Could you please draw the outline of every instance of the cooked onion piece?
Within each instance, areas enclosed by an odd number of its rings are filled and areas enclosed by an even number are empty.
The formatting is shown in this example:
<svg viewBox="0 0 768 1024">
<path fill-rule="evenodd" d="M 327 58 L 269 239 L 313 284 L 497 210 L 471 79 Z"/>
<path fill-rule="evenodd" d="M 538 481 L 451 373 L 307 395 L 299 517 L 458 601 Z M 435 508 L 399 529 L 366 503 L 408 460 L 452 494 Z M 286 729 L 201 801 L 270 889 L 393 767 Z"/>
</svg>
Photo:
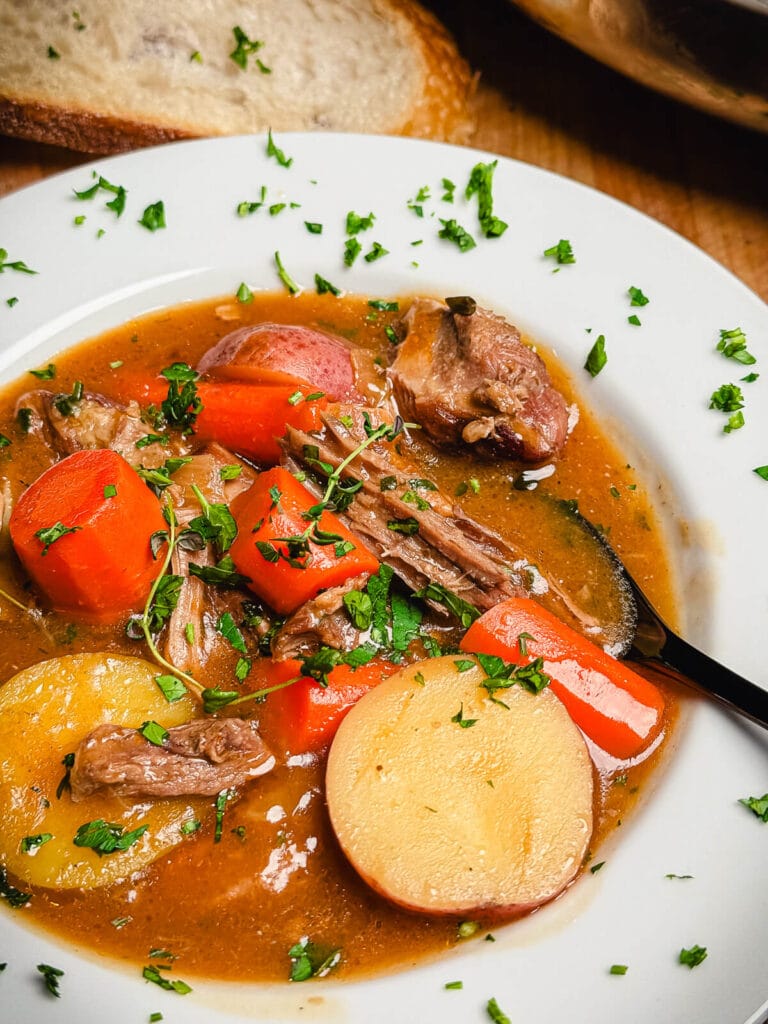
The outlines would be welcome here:
<svg viewBox="0 0 768 1024">
<path fill-rule="evenodd" d="M 401 906 L 433 914 L 492 914 L 528 910 L 556 896 L 574 877 L 582 863 L 592 831 L 593 769 L 583 738 L 558 699 L 548 689 L 534 696 L 517 686 L 494 693 L 505 704 L 494 703 L 482 685 L 487 675 L 467 658 L 441 657 L 409 666 L 366 694 L 342 722 L 330 751 L 326 781 L 329 812 L 339 843 L 355 868 L 372 887 Z"/>
<path fill-rule="evenodd" d="M 141 659 L 103 654 L 80 654 L 51 659 L 21 671 L 0 688 L 0 861 L 23 882 L 52 888 L 97 887 L 119 880 L 144 866 L 185 838 L 179 827 L 184 821 L 201 817 L 212 802 L 207 798 L 175 798 L 152 802 L 143 798 L 119 799 L 105 795 L 93 795 L 74 805 L 65 787 L 59 799 L 55 793 L 65 772 L 62 761 L 96 725 L 109 722 L 137 729 L 150 719 L 167 728 L 190 720 L 194 707 L 188 696 L 169 705 L 153 680 L 158 670 Z M 118 826 L 127 833 L 145 824 L 148 830 L 128 849 L 100 855 L 92 849 L 75 845 L 73 839 L 81 825 L 99 819 Z M 52 839 L 31 844 L 28 838 L 51 834 Z"/>
</svg>

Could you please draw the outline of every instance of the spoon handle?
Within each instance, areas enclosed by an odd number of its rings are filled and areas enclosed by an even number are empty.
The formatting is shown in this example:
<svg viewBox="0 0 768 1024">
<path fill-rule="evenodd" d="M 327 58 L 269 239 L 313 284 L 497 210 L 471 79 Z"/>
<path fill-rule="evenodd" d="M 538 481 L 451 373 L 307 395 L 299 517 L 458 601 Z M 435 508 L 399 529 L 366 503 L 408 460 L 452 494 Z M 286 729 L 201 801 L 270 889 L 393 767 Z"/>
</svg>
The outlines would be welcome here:
<svg viewBox="0 0 768 1024">
<path fill-rule="evenodd" d="M 667 627 L 640 591 L 636 588 L 641 614 L 634 645 L 634 653 L 644 659 L 660 663 L 660 668 L 680 681 L 701 691 L 764 728 L 768 729 L 768 692 L 755 684 L 722 665 L 684 640 Z"/>
</svg>

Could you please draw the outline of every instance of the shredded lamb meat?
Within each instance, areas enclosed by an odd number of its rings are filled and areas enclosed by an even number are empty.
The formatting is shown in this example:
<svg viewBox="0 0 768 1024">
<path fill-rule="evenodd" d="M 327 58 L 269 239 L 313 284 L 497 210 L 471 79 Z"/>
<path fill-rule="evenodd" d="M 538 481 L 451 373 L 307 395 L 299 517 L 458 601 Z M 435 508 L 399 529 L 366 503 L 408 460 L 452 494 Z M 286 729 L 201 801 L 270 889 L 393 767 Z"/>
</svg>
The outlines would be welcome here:
<svg viewBox="0 0 768 1024">
<path fill-rule="evenodd" d="M 100 725 L 85 737 L 76 751 L 70 777 L 72 800 L 78 802 L 96 792 L 105 791 L 117 796 L 144 796 L 159 797 L 199 795 L 212 796 L 225 789 L 239 786 L 272 770 L 276 760 L 262 741 L 255 723 L 235 718 L 197 720 L 169 729 L 162 745 L 151 744 L 138 730 L 107 724 Z"/>
<path fill-rule="evenodd" d="M 438 444 L 453 445 L 465 443 L 494 453 L 534 463 L 555 456 L 565 444 L 569 429 L 569 412 L 563 397 L 552 385 L 542 358 L 520 340 L 519 332 L 501 317 L 475 306 L 473 300 L 464 300 L 464 313 L 429 299 L 416 299 L 399 324 L 403 338 L 389 373 L 401 414 L 419 423 L 429 437 Z"/>
</svg>

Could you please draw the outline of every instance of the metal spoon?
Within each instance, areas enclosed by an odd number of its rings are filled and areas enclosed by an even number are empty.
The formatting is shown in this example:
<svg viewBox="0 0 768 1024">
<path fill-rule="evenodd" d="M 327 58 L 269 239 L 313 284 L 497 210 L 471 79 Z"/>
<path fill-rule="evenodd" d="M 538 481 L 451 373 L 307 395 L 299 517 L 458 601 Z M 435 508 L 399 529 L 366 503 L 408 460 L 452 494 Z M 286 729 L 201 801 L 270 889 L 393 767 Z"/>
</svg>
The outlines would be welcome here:
<svg viewBox="0 0 768 1024">
<path fill-rule="evenodd" d="M 629 656 L 657 663 L 659 671 L 712 697 L 720 703 L 768 730 L 768 692 L 719 663 L 690 644 L 669 628 L 622 564 L 623 573 L 633 593 L 637 607 L 638 618 Z"/>
</svg>

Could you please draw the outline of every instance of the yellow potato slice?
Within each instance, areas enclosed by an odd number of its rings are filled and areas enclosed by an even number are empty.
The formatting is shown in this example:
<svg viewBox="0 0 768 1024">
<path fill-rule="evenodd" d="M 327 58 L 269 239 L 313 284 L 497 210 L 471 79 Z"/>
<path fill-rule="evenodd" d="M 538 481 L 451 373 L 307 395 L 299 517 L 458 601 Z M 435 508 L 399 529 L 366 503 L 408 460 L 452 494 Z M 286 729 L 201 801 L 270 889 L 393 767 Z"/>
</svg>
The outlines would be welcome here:
<svg viewBox="0 0 768 1024">
<path fill-rule="evenodd" d="M 185 820 L 201 816 L 211 802 L 204 798 L 179 798 L 156 800 L 95 795 L 75 804 L 66 789 L 59 800 L 55 793 L 65 770 L 61 762 L 96 725 L 109 722 L 137 728 L 150 719 L 167 728 L 190 720 L 195 709 L 189 696 L 169 705 L 153 680 L 158 668 L 140 659 L 106 654 L 79 654 L 47 660 L 18 673 L 0 688 L 0 861 L 24 883 L 53 888 L 98 887 L 119 880 L 138 870 L 185 838 L 179 827 Z M 81 825 L 100 818 L 130 831 L 145 823 L 149 828 L 130 849 L 100 856 L 93 850 L 76 846 L 72 840 Z M 21 847 L 23 838 L 48 833 L 54 838 L 25 853 Z"/>
<path fill-rule="evenodd" d="M 410 666 L 368 692 L 345 717 L 331 746 L 325 784 L 330 817 L 342 849 L 361 876 L 375 889 L 399 905 L 432 914 L 507 913 L 532 908 L 556 896 L 574 878 L 584 859 L 592 830 L 593 768 L 584 740 L 560 701 L 548 689 L 535 696 L 516 686 L 494 694 L 506 707 L 492 701 L 481 684 L 487 677 L 477 664 L 467 670 L 468 658 L 441 657 Z"/>
</svg>

